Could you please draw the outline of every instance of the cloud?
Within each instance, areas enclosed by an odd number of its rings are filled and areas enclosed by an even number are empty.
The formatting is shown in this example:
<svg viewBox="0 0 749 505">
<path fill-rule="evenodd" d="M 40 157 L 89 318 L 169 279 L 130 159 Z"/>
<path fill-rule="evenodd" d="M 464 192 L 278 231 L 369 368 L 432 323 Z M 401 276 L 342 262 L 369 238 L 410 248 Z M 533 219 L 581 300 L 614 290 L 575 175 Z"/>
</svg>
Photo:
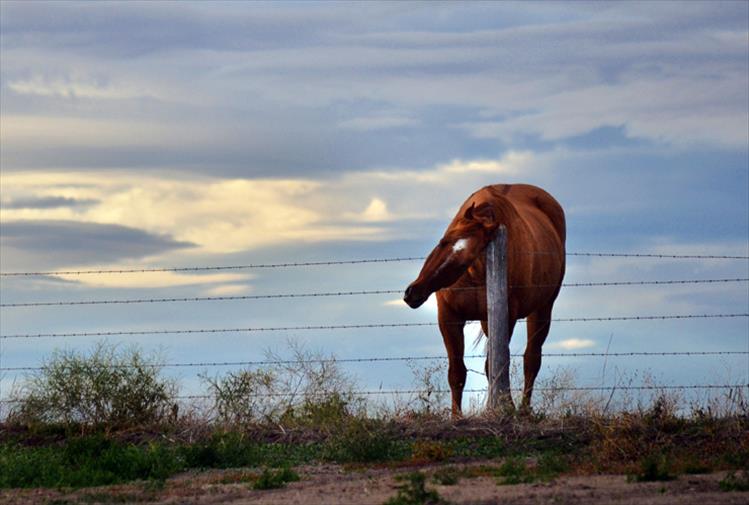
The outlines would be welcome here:
<svg viewBox="0 0 749 505">
<path fill-rule="evenodd" d="M 0 207 L 8 209 L 49 209 L 65 207 L 83 207 L 96 204 L 98 201 L 94 199 L 80 199 L 50 196 L 51 197 L 37 197 L 19 198 L 12 200 L 1 202 Z"/>
<path fill-rule="evenodd" d="M 179 272 L 145 272 L 124 274 L 118 273 L 90 275 L 58 275 L 54 277 L 85 285 L 92 288 L 149 288 L 208 285 L 213 287 L 206 288 L 206 293 L 212 295 L 225 295 L 243 292 L 251 288 L 246 285 L 224 283 L 248 282 L 252 277 L 247 274 L 194 274 Z M 106 269 L 117 269 L 117 265 L 108 264 Z M 127 269 L 128 265 L 122 265 L 121 269 Z"/>
<path fill-rule="evenodd" d="M 177 8 L 170 4 L 86 6 L 83 18 L 74 4 L 3 3 L 2 164 L 7 169 L 148 167 L 247 177 L 303 176 L 305 172 L 368 170 L 384 167 L 425 167 L 450 158 L 491 157 L 524 141 L 558 143 L 602 127 L 615 126 L 628 136 L 678 150 L 698 146 L 731 150 L 745 149 L 747 134 L 747 87 L 746 4 L 698 4 L 675 14 L 640 5 L 569 9 L 550 5 L 442 5 L 439 17 L 425 8 L 370 4 L 332 9 L 319 5 L 226 4 Z"/>
<path fill-rule="evenodd" d="M 366 222 L 373 222 L 386 221 L 392 219 L 392 217 L 388 211 L 387 205 L 381 198 L 373 198 L 365 210 L 360 215 L 361 219 Z"/>
<path fill-rule="evenodd" d="M 141 258 L 193 246 L 189 242 L 179 241 L 165 235 L 154 234 L 141 230 L 116 224 L 106 224 L 43 219 L 34 221 L 3 221 L 0 233 L 3 265 L 1 270 L 12 271 L 30 264 L 37 268 L 52 268 L 69 265 L 83 265 L 100 262 L 112 262 L 128 258 Z"/>
<path fill-rule="evenodd" d="M 70 79 L 59 79 L 47 80 L 40 76 L 36 76 L 30 79 L 11 81 L 7 84 L 8 88 L 18 94 L 38 95 L 52 97 L 60 97 L 72 99 L 80 98 L 99 99 L 122 99 L 148 96 L 148 92 L 129 86 L 115 86 L 111 84 L 97 82 L 93 80 Z"/>
<path fill-rule="evenodd" d="M 192 244 L 203 253 L 228 253 L 296 242 L 327 242 L 337 240 L 385 241 L 398 235 L 402 220 L 433 218 L 455 210 L 452 202 L 425 207 L 422 202 L 449 189 L 455 200 L 462 200 L 480 186 L 511 174 L 530 170 L 535 166 L 532 154 L 511 152 L 499 160 L 456 160 L 425 170 L 354 172 L 347 173 L 337 181 L 314 179 L 231 179 L 177 176 L 169 173 L 157 174 L 124 171 L 110 172 L 105 176 L 94 172 L 11 172 L 0 175 L 5 193 L 12 199 L 16 195 L 33 194 L 52 202 L 90 201 L 95 203 L 83 206 L 11 206 L 2 212 L 2 221 L 30 221 L 73 220 L 88 223 L 122 225 L 155 235 L 167 235 L 184 244 Z M 388 201 L 373 195 L 390 194 Z M 362 211 L 361 201 L 369 202 Z"/>
<path fill-rule="evenodd" d="M 595 341 L 588 339 L 569 338 L 558 342 L 552 342 L 546 345 L 546 349 L 554 349 L 575 350 L 584 349 L 588 348 L 595 347 L 596 343 Z"/>
<path fill-rule="evenodd" d="M 339 123 L 339 127 L 359 131 L 364 131 L 379 130 L 415 126 L 421 123 L 417 120 L 410 117 L 399 115 L 374 115 L 376 116 L 359 117 L 346 120 Z"/>
</svg>

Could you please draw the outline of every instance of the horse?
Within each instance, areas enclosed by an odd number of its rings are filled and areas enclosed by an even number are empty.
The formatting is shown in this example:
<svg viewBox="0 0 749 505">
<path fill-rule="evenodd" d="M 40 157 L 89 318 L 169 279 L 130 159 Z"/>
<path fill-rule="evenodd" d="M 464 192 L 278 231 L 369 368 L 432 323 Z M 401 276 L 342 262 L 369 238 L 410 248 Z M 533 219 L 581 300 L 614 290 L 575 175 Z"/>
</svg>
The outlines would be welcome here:
<svg viewBox="0 0 749 505">
<path fill-rule="evenodd" d="M 516 321 L 526 317 L 528 338 L 524 356 L 524 383 L 521 412 L 529 412 L 533 386 L 541 365 L 541 349 L 550 329 L 552 307 L 560 291 L 565 271 L 565 251 L 566 227 L 564 211 L 558 202 L 543 189 L 527 184 L 498 184 L 486 186 L 473 193 L 462 205 L 437 245 L 427 257 L 417 278 L 405 289 L 404 300 L 411 308 L 419 308 L 435 291 L 438 310 L 438 325 L 449 357 L 448 380 L 451 390 L 453 418 L 461 416 L 462 395 L 467 373 L 464 361 L 464 326 L 468 320 L 480 320 L 484 335 L 488 335 L 487 313 L 485 248 L 494 237 L 501 224 L 507 229 L 507 266 L 509 334 L 511 338 Z M 513 412 L 515 407 L 508 393 L 502 404 Z M 509 378 L 509 369 L 503 372 Z"/>
</svg>

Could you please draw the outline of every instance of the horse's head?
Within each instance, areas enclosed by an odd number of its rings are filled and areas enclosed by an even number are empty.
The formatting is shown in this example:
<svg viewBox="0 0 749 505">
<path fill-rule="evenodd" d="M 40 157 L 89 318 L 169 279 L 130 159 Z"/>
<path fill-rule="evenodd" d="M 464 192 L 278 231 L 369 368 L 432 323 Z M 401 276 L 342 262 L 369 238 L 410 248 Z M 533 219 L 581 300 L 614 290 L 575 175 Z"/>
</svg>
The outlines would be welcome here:
<svg viewBox="0 0 749 505">
<path fill-rule="evenodd" d="M 473 203 L 461 217 L 450 226 L 441 240 L 427 258 L 417 279 L 409 285 L 405 292 L 404 301 L 412 308 L 416 308 L 422 305 L 433 292 L 451 285 L 461 277 L 484 249 L 494 236 L 499 225 L 494 208 L 488 203 L 483 203 L 477 206 Z"/>
</svg>

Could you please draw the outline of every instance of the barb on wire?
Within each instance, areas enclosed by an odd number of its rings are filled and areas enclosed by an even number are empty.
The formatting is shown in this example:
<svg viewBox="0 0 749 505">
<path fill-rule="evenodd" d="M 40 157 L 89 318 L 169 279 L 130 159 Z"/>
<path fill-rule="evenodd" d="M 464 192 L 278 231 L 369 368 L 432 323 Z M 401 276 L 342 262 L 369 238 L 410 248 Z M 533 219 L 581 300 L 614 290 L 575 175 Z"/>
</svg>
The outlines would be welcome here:
<svg viewBox="0 0 749 505">
<path fill-rule="evenodd" d="M 39 338 L 61 338 L 84 337 L 121 336 L 200 334 L 233 333 L 275 332 L 280 331 L 301 331 L 363 329 L 390 328 L 425 327 L 438 326 L 437 322 L 400 322 L 398 323 L 372 323 L 329 325 L 314 325 L 267 327 L 208 328 L 189 329 L 135 330 L 84 332 L 52 333 L 35 333 L 0 335 L 0 339 Z M 712 319 L 749 317 L 749 313 L 722 313 L 720 314 L 687 314 L 665 315 L 625 316 L 558 318 L 550 320 L 554 322 L 577 322 L 632 321 L 683 319 Z M 454 325 L 465 325 L 458 322 Z M 517 322 L 525 321 L 522 319 Z"/>
<path fill-rule="evenodd" d="M 191 297 L 174 297 L 98 300 L 82 300 L 64 301 L 4 303 L 0 304 L 1 308 L 53 306 L 100 305 L 156 303 L 183 302 L 226 301 L 272 299 L 305 298 L 350 296 L 393 294 L 401 294 L 403 289 L 391 289 L 387 290 L 365 290 L 322 292 L 294 293 L 246 295 Z M 749 278 L 725 278 L 719 279 L 656 280 L 646 281 L 619 281 L 567 283 L 561 285 L 567 287 L 633 286 L 638 285 L 664 285 L 689 284 L 749 282 Z M 467 291 L 484 289 L 484 286 L 469 286 L 463 287 L 442 288 L 446 291 Z M 549 284 L 550 285 L 511 285 L 510 288 L 532 288 L 557 286 Z"/>
<path fill-rule="evenodd" d="M 75 270 L 11 272 L 0 272 L 0 276 L 9 277 L 58 276 L 141 273 L 164 272 L 191 272 L 254 269 L 263 269 L 361 264 L 418 261 L 424 260 L 425 256 L 412 256 L 408 257 L 376 258 L 361 259 L 295 262 L 264 263 L 218 266 L 159 267 L 145 268 L 101 269 Z M 655 258 L 660 259 L 705 259 L 748 260 L 749 256 L 731 255 L 697 255 L 634 253 L 586 252 L 567 252 L 565 256 L 592 257 Z M 556 255 L 556 252 L 530 252 L 529 254 Z"/>
<path fill-rule="evenodd" d="M 429 360 L 444 360 L 448 359 L 446 355 L 432 355 L 430 356 L 400 356 L 378 357 L 340 358 L 325 358 L 305 360 L 277 360 L 192 362 L 172 363 L 155 363 L 135 365 L 116 365 L 111 368 L 131 368 L 136 367 L 163 368 L 237 367 L 268 366 L 296 364 L 327 363 L 353 363 L 376 362 L 420 361 Z M 587 357 L 609 357 L 680 356 L 704 356 L 749 355 L 749 351 L 674 351 L 652 352 L 645 351 L 641 352 L 617 352 L 609 353 L 597 352 L 543 353 L 544 358 Z M 44 369 L 44 366 L 22 366 L 18 367 L 0 367 L 0 371 L 35 371 Z M 482 354 L 464 355 L 465 359 L 483 359 L 487 356 Z M 521 353 L 512 353 L 511 357 L 523 357 Z"/>
</svg>

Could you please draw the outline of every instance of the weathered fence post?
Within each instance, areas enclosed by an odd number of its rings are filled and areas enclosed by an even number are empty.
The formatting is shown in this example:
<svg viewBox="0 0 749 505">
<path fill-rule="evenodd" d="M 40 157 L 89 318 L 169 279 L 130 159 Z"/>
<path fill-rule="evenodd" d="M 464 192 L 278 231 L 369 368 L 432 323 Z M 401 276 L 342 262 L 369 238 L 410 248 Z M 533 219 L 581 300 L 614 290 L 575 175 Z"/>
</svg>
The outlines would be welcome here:
<svg viewBox="0 0 749 505">
<path fill-rule="evenodd" d="M 489 244 L 486 250 L 487 313 L 489 330 L 487 355 L 488 365 L 488 406 L 490 410 L 494 410 L 512 405 L 511 400 L 509 374 L 510 363 L 507 271 L 507 234 L 505 226 L 501 224 L 495 237 Z"/>
</svg>

